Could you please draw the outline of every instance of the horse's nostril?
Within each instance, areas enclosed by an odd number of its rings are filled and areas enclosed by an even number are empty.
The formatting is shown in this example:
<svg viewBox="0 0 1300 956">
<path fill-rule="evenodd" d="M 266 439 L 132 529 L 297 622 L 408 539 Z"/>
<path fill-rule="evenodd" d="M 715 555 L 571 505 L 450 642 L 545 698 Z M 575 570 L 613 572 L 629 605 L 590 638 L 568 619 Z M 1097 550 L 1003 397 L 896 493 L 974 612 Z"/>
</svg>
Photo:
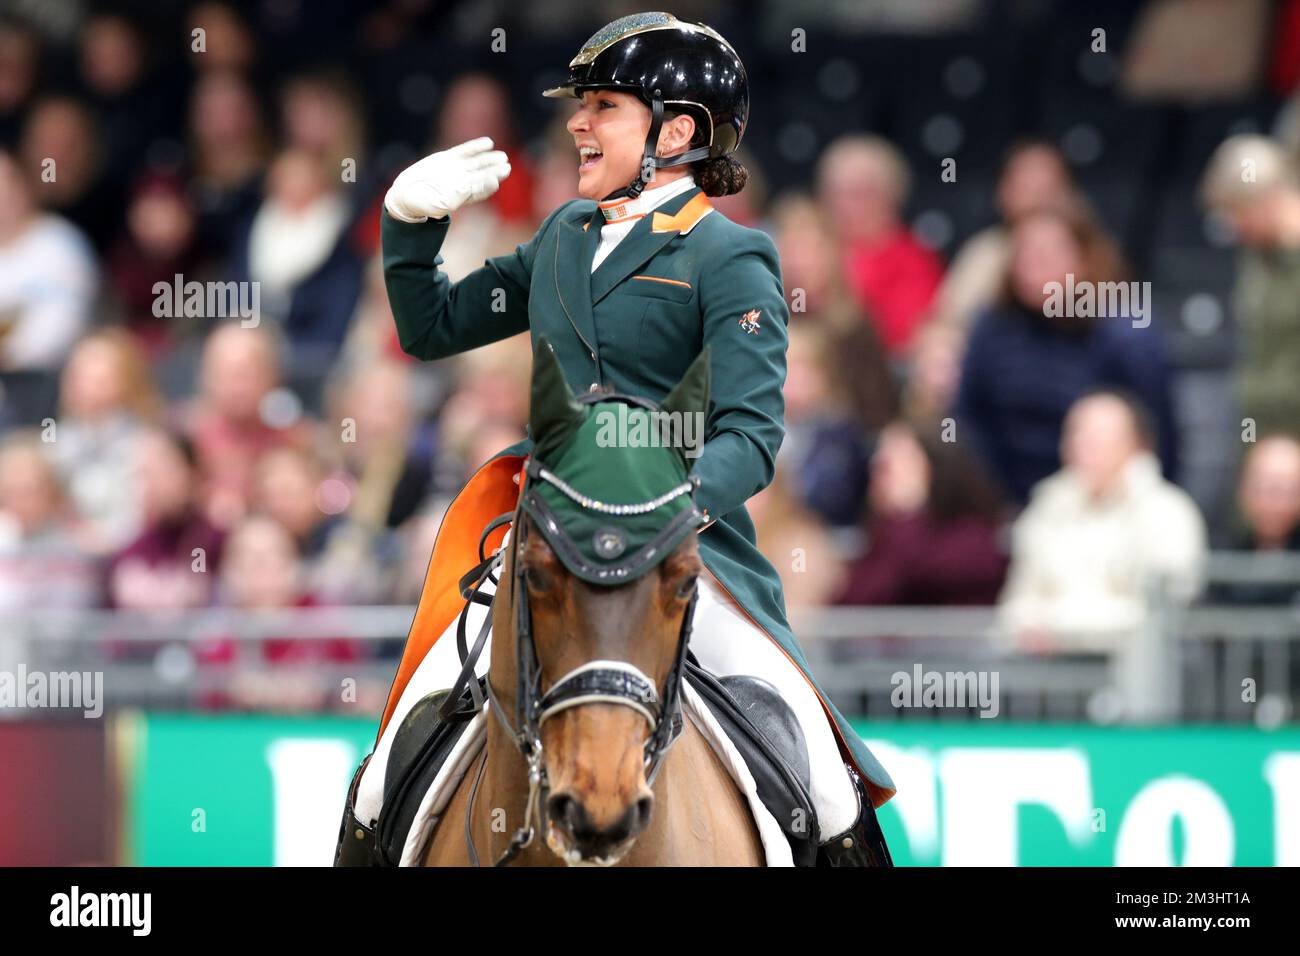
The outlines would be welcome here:
<svg viewBox="0 0 1300 956">
<path fill-rule="evenodd" d="M 587 815 L 581 803 L 571 795 L 567 793 L 559 793 L 551 796 L 548 802 L 548 816 L 556 823 L 575 837 L 580 838 L 586 835 L 585 831 L 589 829 Z"/>
<path fill-rule="evenodd" d="M 650 821 L 654 803 L 653 796 L 647 795 L 638 800 L 635 805 L 635 815 L 633 827 L 633 832 L 638 833 L 642 831 L 648 826 Z"/>
</svg>

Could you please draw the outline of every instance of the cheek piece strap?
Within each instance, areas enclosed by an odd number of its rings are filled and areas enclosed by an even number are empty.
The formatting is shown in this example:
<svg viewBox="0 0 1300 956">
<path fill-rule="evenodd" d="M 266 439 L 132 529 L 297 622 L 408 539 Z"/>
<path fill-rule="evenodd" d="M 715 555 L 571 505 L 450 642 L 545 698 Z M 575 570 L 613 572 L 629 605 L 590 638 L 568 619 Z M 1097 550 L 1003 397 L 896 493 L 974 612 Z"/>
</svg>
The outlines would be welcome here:
<svg viewBox="0 0 1300 956">
<path fill-rule="evenodd" d="M 710 148 L 708 145 L 700 146 L 673 157 L 660 158 L 656 154 L 664 113 L 664 104 L 661 91 L 656 89 L 651 101 L 652 119 L 645 143 L 640 169 L 637 177 L 625 188 L 610 195 L 605 200 L 616 198 L 621 194 L 625 194 L 628 199 L 635 199 L 646 189 L 653 180 L 656 169 L 688 164 L 709 157 Z"/>
</svg>

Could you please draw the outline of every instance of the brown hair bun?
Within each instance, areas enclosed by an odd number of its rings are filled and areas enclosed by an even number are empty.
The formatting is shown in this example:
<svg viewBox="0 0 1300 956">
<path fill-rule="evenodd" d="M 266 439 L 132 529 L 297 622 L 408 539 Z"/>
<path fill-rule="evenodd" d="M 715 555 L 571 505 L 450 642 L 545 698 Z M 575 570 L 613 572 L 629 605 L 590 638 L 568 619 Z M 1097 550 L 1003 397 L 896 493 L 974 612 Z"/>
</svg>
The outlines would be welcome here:
<svg viewBox="0 0 1300 956">
<path fill-rule="evenodd" d="M 698 184 L 705 195 L 713 197 L 730 195 L 740 192 L 748 181 L 748 172 L 745 166 L 731 156 L 727 155 L 700 161 L 696 177 Z"/>
</svg>

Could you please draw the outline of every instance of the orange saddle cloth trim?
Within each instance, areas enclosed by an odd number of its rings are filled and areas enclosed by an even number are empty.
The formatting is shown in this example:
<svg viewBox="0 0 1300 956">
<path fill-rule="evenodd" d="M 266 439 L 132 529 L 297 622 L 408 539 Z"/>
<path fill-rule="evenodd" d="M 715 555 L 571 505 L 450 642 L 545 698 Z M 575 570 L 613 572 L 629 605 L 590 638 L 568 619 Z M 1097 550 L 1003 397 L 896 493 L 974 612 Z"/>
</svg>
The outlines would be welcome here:
<svg viewBox="0 0 1300 956">
<path fill-rule="evenodd" d="M 461 611 L 465 603 L 458 586 L 460 578 L 477 564 L 479 540 L 485 526 L 495 517 L 517 507 L 526 456 L 509 455 L 496 458 L 482 466 L 453 500 L 442 520 L 435 542 L 418 606 L 390 692 L 379 730 L 382 735 L 407 685 L 430 649 Z M 494 530 L 485 544 L 485 554 L 501 546 L 508 527 L 503 526 Z"/>
</svg>

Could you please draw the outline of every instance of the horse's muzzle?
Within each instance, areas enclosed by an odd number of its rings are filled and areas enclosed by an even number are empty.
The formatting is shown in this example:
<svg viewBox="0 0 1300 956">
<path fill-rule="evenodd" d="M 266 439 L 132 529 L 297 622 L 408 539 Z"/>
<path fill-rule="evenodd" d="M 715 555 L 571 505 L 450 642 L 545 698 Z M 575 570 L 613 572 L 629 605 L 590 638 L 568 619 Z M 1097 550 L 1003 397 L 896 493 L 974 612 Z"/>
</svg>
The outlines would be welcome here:
<svg viewBox="0 0 1300 956">
<path fill-rule="evenodd" d="M 620 816 L 605 826 L 596 825 L 581 799 L 571 791 L 552 793 L 547 801 L 548 843 L 554 851 L 569 863 L 610 864 L 617 862 L 628 850 L 637 836 L 646 829 L 650 821 L 654 802 L 653 795 L 647 793 L 628 805 Z"/>
</svg>

